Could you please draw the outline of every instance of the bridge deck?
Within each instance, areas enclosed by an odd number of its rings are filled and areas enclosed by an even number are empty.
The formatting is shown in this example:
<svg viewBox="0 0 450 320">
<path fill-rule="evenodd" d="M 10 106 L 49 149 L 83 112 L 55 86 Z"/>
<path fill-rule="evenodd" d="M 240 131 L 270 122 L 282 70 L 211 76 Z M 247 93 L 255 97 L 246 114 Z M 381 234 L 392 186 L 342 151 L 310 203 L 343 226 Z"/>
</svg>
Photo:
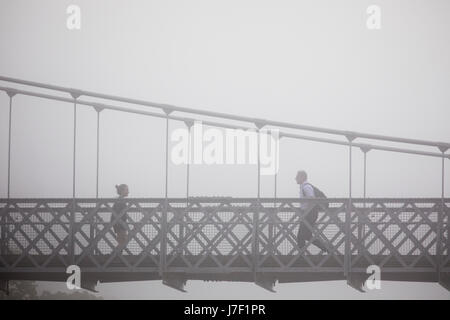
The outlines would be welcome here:
<svg viewBox="0 0 450 320">
<path fill-rule="evenodd" d="M 280 282 L 323 281 L 347 279 L 344 275 L 342 262 L 346 256 L 342 255 L 329 256 L 325 255 L 310 255 L 306 258 L 298 255 L 276 256 L 282 265 L 277 264 L 271 256 L 260 255 L 256 258 L 261 262 L 256 273 L 271 275 Z M 192 280 L 231 281 L 254 281 L 254 270 L 247 264 L 254 256 L 244 255 L 214 256 L 221 264 L 216 265 L 213 259 L 207 260 L 208 256 L 188 255 L 173 256 L 170 264 L 166 269 L 164 275 L 177 276 Z M 85 259 L 76 263 L 87 277 L 91 277 L 104 282 L 147 280 L 156 280 L 161 278 L 159 265 L 160 255 L 149 255 L 144 258 L 137 256 L 130 256 L 98 255 L 93 258 L 100 265 L 108 264 L 108 267 L 102 270 L 89 259 Z M 383 279 L 387 280 L 410 281 L 437 281 L 436 269 L 425 262 L 421 268 L 417 264 L 418 256 L 412 255 L 402 257 L 402 261 L 406 266 L 386 255 L 370 256 L 374 264 L 383 266 Z M 56 260 L 52 263 L 48 263 L 44 268 L 35 268 L 31 261 L 25 260 L 7 273 L 0 273 L 0 278 L 31 279 L 52 281 L 63 281 L 67 278 L 66 269 L 61 260 Z M 368 263 L 356 255 L 352 257 L 356 262 L 352 264 L 352 273 L 365 274 Z M 2 258 L 8 263 L 14 263 L 17 259 L 17 255 L 7 255 Z M 41 256 L 36 256 L 32 259 L 39 264 L 43 263 L 49 257 Z M 186 266 L 184 260 L 188 260 L 192 266 Z M 77 261 L 82 256 L 76 256 Z M 434 255 L 432 259 L 438 259 Z M 130 265 L 128 267 L 124 260 Z"/>
</svg>

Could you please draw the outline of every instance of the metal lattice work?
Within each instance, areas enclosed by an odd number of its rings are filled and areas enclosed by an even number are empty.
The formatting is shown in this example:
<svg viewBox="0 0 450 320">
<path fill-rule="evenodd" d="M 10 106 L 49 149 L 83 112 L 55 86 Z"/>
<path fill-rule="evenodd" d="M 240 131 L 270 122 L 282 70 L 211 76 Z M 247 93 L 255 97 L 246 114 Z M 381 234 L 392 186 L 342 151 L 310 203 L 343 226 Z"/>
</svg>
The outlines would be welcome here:
<svg viewBox="0 0 450 320">
<path fill-rule="evenodd" d="M 21 273 L 64 273 L 67 266 L 75 263 L 88 273 L 121 272 L 141 272 L 159 274 L 208 274 L 211 279 L 215 275 L 269 273 L 275 275 L 306 272 L 345 272 L 345 259 L 350 260 L 350 272 L 364 272 L 369 265 L 376 264 L 384 271 L 392 273 L 435 273 L 440 262 L 441 272 L 450 272 L 448 230 L 449 200 L 445 202 L 445 214 L 438 225 L 442 210 L 440 199 L 353 199 L 350 221 L 346 221 L 349 205 L 348 199 L 308 200 L 321 206 L 317 224 L 310 226 L 315 238 L 321 238 L 330 253 L 325 253 L 309 242 L 303 249 L 298 247 L 296 238 L 299 223 L 307 223 L 304 217 L 307 213 L 299 209 L 299 199 L 209 199 L 195 198 L 188 202 L 184 199 L 169 199 L 166 207 L 164 199 L 127 199 L 127 209 L 117 216 L 112 209 L 115 199 L 13 199 L 1 201 L 1 242 L 0 273 L 4 276 Z M 128 230 L 126 247 L 119 247 L 113 230 L 116 224 L 121 224 Z M 345 252 L 345 241 L 350 241 L 351 252 Z M 347 222 L 351 230 L 349 238 L 345 233 Z M 442 244 L 438 254 L 437 247 L 439 236 Z"/>
<path fill-rule="evenodd" d="M 430 141 L 324 128 L 182 107 L 0 76 L 0 81 L 32 87 L 35 91 L 0 86 L 9 98 L 6 199 L 0 199 L 0 290 L 8 280 L 17 279 L 65 281 L 66 267 L 77 264 L 83 271 L 82 287 L 92 289 L 97 281 L 122 281 L 160 279 L 169 286 L 182 290 L 187 279 L 251 281 L 269 290 L 273 290 L 274 282 L 315 281 L 346 279 L 349 284 L 360 291 L 368 266 L 375 265 L 381 268 L 383 279 L 411 281 L 437 281 L 450 291 L 449 232 L 449 199 L 445 199 L 445 159 L 450 159 L 450 143 Z M 277 173 L 274 174 L 274 199 L 261 199 L 261 159 L 257 151 L 257 198 L 189 198 L 190 166 L 186 165 L 186 199 L 169 199 L 169 125 L 171 120 L 183 124 L 190 130 L 195 121 L 211 127 L 256 132 L 259 151 L 262 129 L 277 130 L 275 149 L 279 151 L 278 138 L 310 141 L 348 147 L 349 181 L 348 198 L 332 199 L 277 199 Z M 72 199 L 12 199 L 11 194 L 11 158 L 13 111 L 13 101 L 17 95 L 52 100 L 73 108 Z M 159 137 L 165 140 L 164 199 L 127 199 L 127 205 L 121 214 L 113 211 L 115 199 L 99 199 L 100 112 L 110 110 L 165 120 L 165 132 Z M 367 155 L 371 150 L 424 156 L 441 160 L 440 198 L 426 199 L 366 199 Z M 97 116 L 96 135 L 96 199 L 77 199 L 76 153 L 77 149 L 77 110 L 80 106 L 94 108 Z M 363 199 L 352 199 L 352 151 L 359 148 L 364 154 Z M 437 148 L 437 152 L 390 146 L 385 142 Z M 346 140 L 296 134 L 296 130 L 337 136 Z M 312 225 L 309 218 L 317 212 L 302 210 L 304 204 L 311 208 L 319 208 L 317 221 Z M 126 241 L 116 241 L 118 227 L 127 230 Z M 152 111 L 123 107 L 123 103 L 157 109 Z M 312 239 L 297 239 L 299 234 L 312 234 Z M 69 96 L 42 93 L 42 89 L 58 92 Z M 378 144 L 361 143 L 360 139 L 378 141 Z"/>
</svg>

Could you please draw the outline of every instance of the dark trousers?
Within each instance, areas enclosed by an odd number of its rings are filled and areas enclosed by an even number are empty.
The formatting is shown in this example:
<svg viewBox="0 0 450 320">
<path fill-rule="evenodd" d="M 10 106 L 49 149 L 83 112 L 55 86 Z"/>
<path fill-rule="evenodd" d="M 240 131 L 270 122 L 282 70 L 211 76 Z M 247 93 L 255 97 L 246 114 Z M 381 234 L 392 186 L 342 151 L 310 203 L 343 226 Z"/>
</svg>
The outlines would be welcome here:
<svg viewBox="0 0 450 320">
<path fill-rule="evenodd" d="M 310 228 L 315 229 L 318 216 L 319 208 L 316 206 L 309 211 L 303 221 L 301 221 L 298 231 L 297 238 L 297 242 L 300 249 L 304 247 L 308 241 L 310 241 L 313 237 L 313 232 Z M 322 250 L 328 252 L 326 247 L 323 242 L 319 239 L 315 239 L 312 243 L 313 244 Z M 309 227 L 306 225 L 305 221 L 309 222 Z"/>
</svg>

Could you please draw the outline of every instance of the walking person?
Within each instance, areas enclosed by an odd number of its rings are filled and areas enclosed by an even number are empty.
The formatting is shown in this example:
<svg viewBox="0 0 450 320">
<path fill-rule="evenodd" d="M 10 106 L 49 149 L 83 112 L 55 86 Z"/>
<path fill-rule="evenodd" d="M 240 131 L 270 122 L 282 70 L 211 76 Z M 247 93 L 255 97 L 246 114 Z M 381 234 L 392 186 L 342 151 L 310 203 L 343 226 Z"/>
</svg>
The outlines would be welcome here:
<svg viewBox="0 0 450 320">
<path fill-rule="evenodd" d="M 306 244 L 307 241 L 311 241 L 313 237 L 313 231 L 309 228 L 315 229 L 319 211 L 320 207 L 317 205 L 310 203 L 301 203 L 300 206 L 302 213 L 308 212 L 303 219 L 308 222 L 310 226 L 308 227 L 305 222 L 301 222 L 299 227 L 297 237 L 297 241 L 299 248 L 303 248 Z M 309 198 L 326 198 L 322 192 L 307 181 L 307 173 L 302 170 L 298 171 L 295 179 L 297 183 L 300 187 L 300 199 Z M 316 238 L 311 243 L 323 251 L 328 253 L 328 250 L 324 244 L 321 240 Z M 314 207 L 310 209 L 311 206 L 315 206 Z"/>
<path fill-rule="evenodd" d="M 129 190 L 128 185 L 125 184 L 115 185 L 118 196 L 116 201 L 113 206 L 113 213 L 112 220 L 114 216 L 117 216 L 123 213 L 123 212 L 127 207 L 127 203 L 125 199 L 129 195 Z M 114 224 L 113 229 L 115 233 L 117 242 L 118 242 L 118 246 L 125 246 L 127 238 L 127 227 L 123 225 L 127 222 L 127 213 L 124 213 L 118 221 Z"/>
</svg>

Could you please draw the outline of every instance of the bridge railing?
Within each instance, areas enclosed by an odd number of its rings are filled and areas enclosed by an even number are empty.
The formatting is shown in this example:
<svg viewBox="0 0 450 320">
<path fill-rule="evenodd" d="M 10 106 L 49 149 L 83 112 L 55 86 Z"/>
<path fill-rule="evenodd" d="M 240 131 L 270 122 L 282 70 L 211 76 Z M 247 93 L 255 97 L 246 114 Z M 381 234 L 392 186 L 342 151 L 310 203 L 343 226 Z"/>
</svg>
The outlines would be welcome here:
<svg viewBox="0 0 450 320">
<path fill-rule="evenodd" d="M 1 223 L 0 228 L 1 239 L 0 272 L 61 272 L 74 263 L 88 272 L 111 271 L 174 273 L 220 273 L 247 272 L 289 273 L 315 271 L 344 272 L 346 258 L 349 262 L 351 272 L 365 272 L 368 265 L 376 265 L 388 272 L 435 272 L 439 262 L 442 272 L 450 272 L 448 222 L 450 199 L 445 200 L 445 218 L 440 222 L 441 199 L 353 199 L 350 217 L 350 221 L 346 221 L 348 210 L 348 199 L 309 200 L 287 199 L 226 198 L 212 199 L 207 198 L 177 199 L 169 199 L 167 209 L 167 221 L 163 221 L 165 207 L 163 199 L 128 199 L 126 210 L 119 216 L 111 209 L 116 199 L 75 199 L 75 216 L 73 216 L 72 199 L 18 199 L 0 200 Z M 311 241 L 318 238 L 327 248 L 329 253 L 320 250 L 309 242 L 303 247 L 299 247 L 297 242 L 298 228 L 301 223 L 306 224 L 313 234 Z M 300 209 L 301 202 L 312 202 L 320 207 L 317 224 L 311 225 L 304 219 L 309 212 Z M 120 224 L 128 230 L 126 246 L 118 246 L 113 227 Z M 436 251 L 439 230 L 443 231 L 440 236 L 443 243 L 441 254 Z M 350 241 L 350 251 L 346 251 L 346 240 Z M 347 222 L 350 227 L 350 234 L 346 233 Z"/>
</svg>

